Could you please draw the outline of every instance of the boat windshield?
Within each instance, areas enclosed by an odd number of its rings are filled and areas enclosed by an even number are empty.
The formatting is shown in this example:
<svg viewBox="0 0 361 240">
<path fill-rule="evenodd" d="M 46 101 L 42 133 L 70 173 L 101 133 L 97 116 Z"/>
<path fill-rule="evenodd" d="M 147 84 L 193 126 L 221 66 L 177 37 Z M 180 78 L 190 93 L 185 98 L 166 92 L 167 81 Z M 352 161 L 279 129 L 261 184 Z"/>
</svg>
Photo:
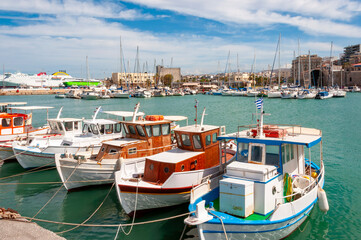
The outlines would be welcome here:
<svg viewBox="0 0 361 240">
<path fill-rule="evenodd" d="M 90 126 L 91 130 L 92 133 L 96 135 L 99 135 L 99 131 L 96 125 L 95 124 L 91 124 Z"/>
<path fill-rule="evenodd" d="M 66 131 L 73 131 L 73 122 L 64 122 L 64 126 Z"/>
</svg>

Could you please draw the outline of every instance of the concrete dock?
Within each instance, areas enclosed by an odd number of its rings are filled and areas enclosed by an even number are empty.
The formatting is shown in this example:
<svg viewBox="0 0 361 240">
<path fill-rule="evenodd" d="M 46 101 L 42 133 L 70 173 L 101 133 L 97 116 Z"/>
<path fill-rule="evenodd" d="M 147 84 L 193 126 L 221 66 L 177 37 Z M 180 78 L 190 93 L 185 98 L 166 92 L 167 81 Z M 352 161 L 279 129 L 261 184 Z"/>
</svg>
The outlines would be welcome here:
<svg viewBox="0 0 361 240">
<path fill-rule="evenodd" d="M 43 89 L 0 89 L 0 95 L 48 95 L 60 93 L 66 93 L 70 91 L 70 89 L 57 89 L 45 88 Z"/>
</svg>

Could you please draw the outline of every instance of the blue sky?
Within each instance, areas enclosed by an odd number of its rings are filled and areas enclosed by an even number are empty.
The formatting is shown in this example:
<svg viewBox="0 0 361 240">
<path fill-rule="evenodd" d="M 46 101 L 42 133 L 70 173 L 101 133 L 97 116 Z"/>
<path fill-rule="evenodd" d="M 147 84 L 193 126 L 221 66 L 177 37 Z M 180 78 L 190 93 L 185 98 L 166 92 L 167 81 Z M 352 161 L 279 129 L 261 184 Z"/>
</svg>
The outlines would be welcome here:
<svg viewBox="0 0 361 240">
<path fill-rule="evenodd" d="M 237 53 L 240 71 L 250 71 L 255 53 L 257 70 L 267 69 L 272 63 L 279 34 L 282 34 L 281 49 L 281 66 L 291 63 L 294 52 L 298 52 L 298 38 L 300 42 L 300 53 L 305 54 L 309 51 L 322 57 L 330 56 L 330 44 L 333 40 L 333 56 L 340 56 L 345 46 L 361 43 L 361 2 L 354 0 L 299 0 L 295 1 L 283 0 L 196 0 L 137 0 L 115 1 L 53 0 L 0 0 L 0 64 L 4 65 L 6 72 L 16 72 L 35 73 L 43 71 L 51 73 L 64 68 L 70 75 L 84 78 L 86 70 L 85 60 L 88 55 L 91 76 L 99 78 L 108 77 L 114 72 L 120 70 L 119 39 L 121 35 L 123 49 L 127 71 L 133 71 L 137 45 L 140 50 L 139 54 L 141 68 L 153 72 L 154 61 L 158 64 L 162 62 L 169 67 L 173 58 L 173 67 L 181 67 L 182 74 L 192 74 L 224 72 L 229 50 L 231 70 L 237 70 Z"/>
</svg>

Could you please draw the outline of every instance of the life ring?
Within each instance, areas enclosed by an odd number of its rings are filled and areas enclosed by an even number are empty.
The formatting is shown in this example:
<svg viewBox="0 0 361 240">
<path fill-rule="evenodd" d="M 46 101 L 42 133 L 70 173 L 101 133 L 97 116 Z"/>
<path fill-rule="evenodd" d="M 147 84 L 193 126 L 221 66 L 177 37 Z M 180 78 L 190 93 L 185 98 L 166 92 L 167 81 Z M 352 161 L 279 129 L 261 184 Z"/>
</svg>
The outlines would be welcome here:
<svg viewBox="0 0 361 240">
<path fill-rule="evenodd" d="M 293 192 L 292 182 L 292 178 L 290 177 L 288 173 L 287 172 L 284 176 L 284 196 L 287 196 L 292 194 Z M 290 202 L 294 199 L 293 198 L 291 195 L 290 197 L 286 197 L 286 201 L 289 202 Z"/>
</svg>

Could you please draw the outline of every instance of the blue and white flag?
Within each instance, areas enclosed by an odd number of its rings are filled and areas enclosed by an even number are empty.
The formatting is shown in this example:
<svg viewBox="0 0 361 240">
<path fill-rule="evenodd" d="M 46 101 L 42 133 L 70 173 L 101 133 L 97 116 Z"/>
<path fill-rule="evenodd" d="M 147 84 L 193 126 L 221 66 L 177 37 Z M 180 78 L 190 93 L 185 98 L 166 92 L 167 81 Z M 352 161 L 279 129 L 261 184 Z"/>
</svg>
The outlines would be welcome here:
<svg viewBox="0 0 361 240">
<path fill-rule="evenodd" d="M 259 98 L 261 99 L 257 99 L 255 102 L 257 109 L 261 109 L 263 106 L 263 98 Z"/>
</svg>

